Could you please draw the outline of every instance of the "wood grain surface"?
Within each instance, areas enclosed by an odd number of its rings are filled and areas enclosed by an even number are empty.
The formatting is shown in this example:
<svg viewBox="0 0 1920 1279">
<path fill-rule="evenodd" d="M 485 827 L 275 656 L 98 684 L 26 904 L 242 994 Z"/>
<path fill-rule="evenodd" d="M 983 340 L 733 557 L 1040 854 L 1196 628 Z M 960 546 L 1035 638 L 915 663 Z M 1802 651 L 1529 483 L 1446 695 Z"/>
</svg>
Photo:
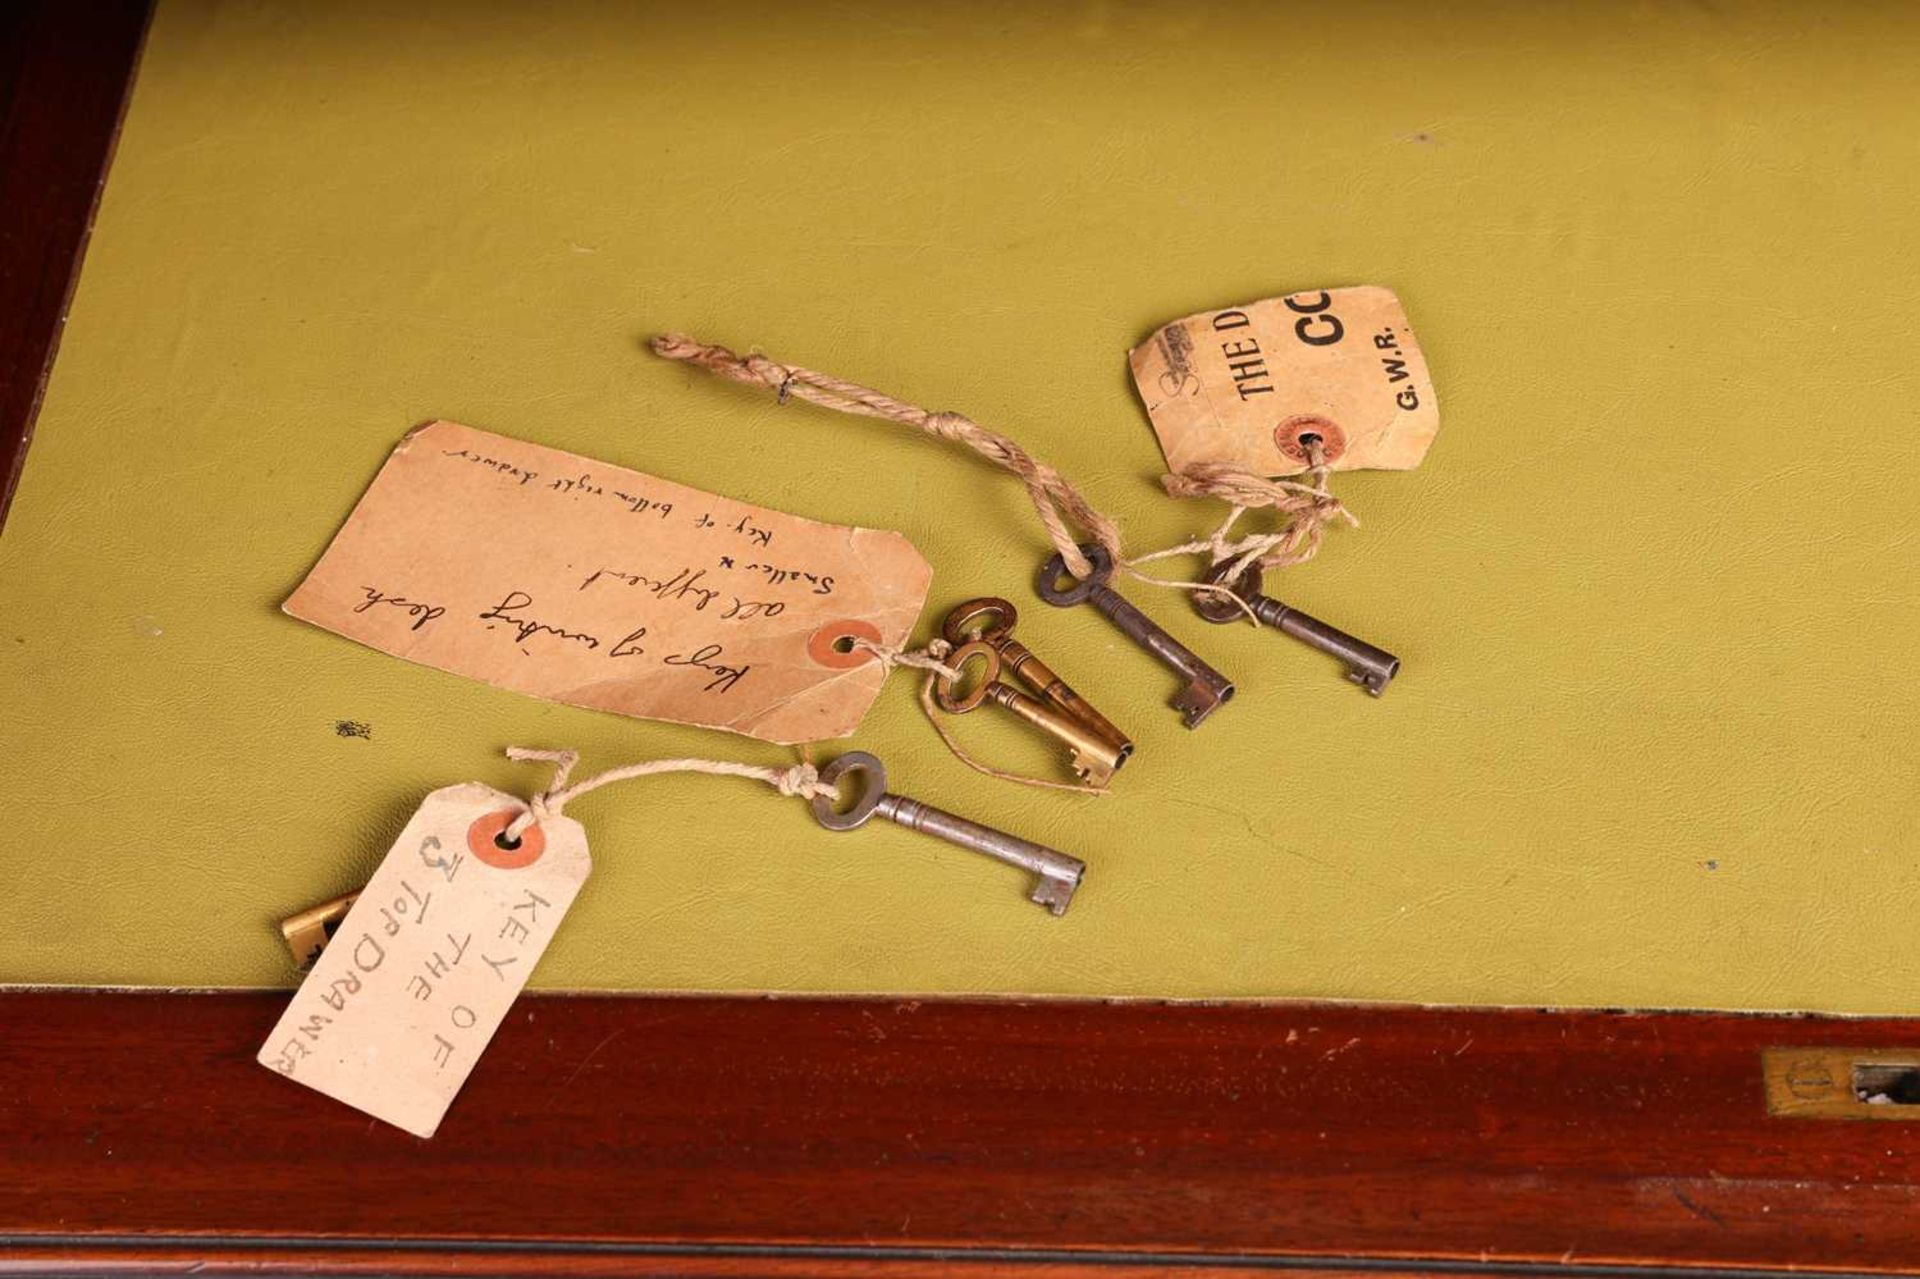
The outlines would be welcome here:
<svg viewBox="0 0 1920 1279">
<path fill-rule="evenodd" d="M 1783 1121 L 1766 1113 L 1760 1052 L 1781 1044 L 1920 1045 L 1920 1022 L 1355 1007 L 531 997 L 516 1007 L 433 1141 L 420 1141 L 289 1083 L 251 1060 L 285 1000 L 282 994 L 16 993 L 1 995 L 0 1231 L 15 1254 L 249 1265 L 296 1253 L 333 1271 L 452 1267 L 685 1271 L 684 1261 L 757 1273 L 778 1256 L 805 1270 L 922 1269 L 955 1255 L 1025 1271 L 1094 1258 L 1143 1264 L 1207 1258 L 1246 1265 L 1666 1265 L 1902 1270 L 1920 1258 L 1916 1125 Z"/>
</svg>

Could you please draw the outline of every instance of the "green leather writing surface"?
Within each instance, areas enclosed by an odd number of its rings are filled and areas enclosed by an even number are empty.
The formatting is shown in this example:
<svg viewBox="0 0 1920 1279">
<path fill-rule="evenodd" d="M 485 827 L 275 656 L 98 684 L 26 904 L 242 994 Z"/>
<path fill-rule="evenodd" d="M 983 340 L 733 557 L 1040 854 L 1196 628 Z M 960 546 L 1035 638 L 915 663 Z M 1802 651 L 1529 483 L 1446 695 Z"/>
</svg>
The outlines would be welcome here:
<svg viewBox="0 0 1920 1279">
<path fill-rule="evenodd" d="M 538 702 L 378 654 L 278 612 L 404 430 L 446 417 L 822 520 L 902 530 L 935 565 L 925 636 L 950 604 L 979 593 L 1013 597 L 1024 637 L 1139 744 L 1107 799 L 1078 799 L 988 782 L 945 753 L 898 672 L 853 741 L 888 760 L 897 789 L 1085 857 L 1089 880 L 1064 920 L 1025 902 L 1019 875 L 894 827 L 833 835 L 765 786 L 704 776 L 632 781 L 578 801 L 597 867 L 534 985 L 659 990 L 980 992 L 1920 1011 L 1920 767 L 1915 758 L 1919 428 L 1910 347 L 1920 259 L 1917 15 L 1906 8 L 1410 6 L 731 7 L 214 4 L 162 2 L 0 558 L 6 853 L 0 981 L 186 985 L 290 984 L 277 918 L 361 883 L 427 791 L 468 779 L 524 793 L 545 775 L 501 758 L 505 744 L 580 747 L 590 768 L 673 754 L 789 762 L 778 747 Z M 1000 428 L 1075 478 L 1142 551 L 1210 529 L 1222 508 L 1170 500 L 1124 353 L 1166 319 L 1291 290 L 1370 282 L 1399 291 L 1434 371 L 1443 425 L 1419 470 L 1336 477 L 1362 524 L 1268 590 L 1403 657 L 1404 673 L 1377 703 L 1285 638 L 1199 622 L 1174 593 L 1129 587 L 1137 603 L 1239 682 L 1239 698 L 1192 734 L 1165 705 L 1175 682 L 1089 610 L 1051 611 L 1027 585 L 1047 547 L 1019 484 L 957 447 L 736 387 L 645 353 L 645 337 L 672 328 L 824 370 Z M 985 710 L 954 727 L 976 750 L 1014 768 L 1059 769 L 1046 746 Z"/>
</svg>

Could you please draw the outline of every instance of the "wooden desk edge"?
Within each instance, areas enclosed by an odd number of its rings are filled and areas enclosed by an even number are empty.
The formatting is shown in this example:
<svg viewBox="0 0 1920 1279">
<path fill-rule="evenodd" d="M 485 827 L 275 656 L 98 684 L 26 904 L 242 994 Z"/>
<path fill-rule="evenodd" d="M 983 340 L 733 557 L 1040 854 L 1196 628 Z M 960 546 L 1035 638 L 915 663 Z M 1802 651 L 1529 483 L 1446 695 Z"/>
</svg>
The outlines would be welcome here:
<svg viewBox="0 0 1920 1279">
<path fill-rule="evenodd" d="M 149 1263 L 391 1272 L 832 1273 L 983 1268 L 1004 1274 L 1197 1264 L 1249 1269 L 1606 1272 L 1624 1266 L 1901 1272 L 1920 1258 L 1920 1125 L 1787 1119 L 1769 1114 L 1761 1062 L 1770 1048 L 1920 1047 L 1920 1020 L 1420 1008 L 1312 1003 L 1214 1004 L 531 995 L 515 1008 L 434 1140 L 417 1140 L 276 1076 L 252 1059 L 286 998 L 279 992 L 185 994 L 43 990 L 0 993 L 1 1071 L 0 1265 Z"/>
</svg>

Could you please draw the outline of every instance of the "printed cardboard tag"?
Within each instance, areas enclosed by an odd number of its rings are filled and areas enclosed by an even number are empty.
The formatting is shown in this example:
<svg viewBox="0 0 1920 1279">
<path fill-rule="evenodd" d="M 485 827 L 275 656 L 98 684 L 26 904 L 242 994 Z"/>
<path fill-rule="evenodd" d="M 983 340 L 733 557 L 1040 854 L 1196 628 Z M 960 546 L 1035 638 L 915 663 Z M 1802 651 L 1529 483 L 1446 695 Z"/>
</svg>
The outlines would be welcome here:
<svg viewBox="0 0 1920 1279">
<path fill-rule="evenodd" d="M 527 805 L 477 782 L 428 794 L 335 933 L 258 1054 L 260 1064 L 419 1137 L 430 1137 L 530 975 L 591 869 L 584 828 L 562 815 L 527 829 L 516 848 L 503 848 L 495 839 Z"/>
<path fill-rule="evenodd" d="M 1439 426 L 1437 403 L 1426 363 L 1398 298 L 1389 289 L 1367 286 L 1308 292 L 1189 316 L 1165 325 L 1129 354 L 1131 369 L 1170 470 L 1181 473 L 1196 462 L 1224 463 L 1270 477 L 1300 473 L 1309 463 L 1300 435 L 1317 434 L 1331 469 L 1412 469 L 1423 459 Z"/>
<path fill-rule="evenodd" d="M 402 440 L 314 569 L 283 606 L 287 613 L 394 655 L 546 699 L 630 715 L 725 729 L 781 744 L 822 740 L 852 733 L 885 680 L 885 670 L 871 654 L 849 646 L 854 636 L 889 648 L 905 644 L 932 580 L 929 562 L 899 533 L 825 524 L 723 498 L 644 474 L 444 421 L 419 428 Z"/>
</svg>

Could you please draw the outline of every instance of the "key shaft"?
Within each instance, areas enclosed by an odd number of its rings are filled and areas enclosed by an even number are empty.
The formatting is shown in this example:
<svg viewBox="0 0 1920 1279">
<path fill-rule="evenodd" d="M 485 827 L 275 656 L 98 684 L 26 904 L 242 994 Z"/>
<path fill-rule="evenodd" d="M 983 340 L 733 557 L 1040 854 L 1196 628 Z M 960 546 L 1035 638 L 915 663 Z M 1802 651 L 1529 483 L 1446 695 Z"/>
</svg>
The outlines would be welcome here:
<svg viewBox="0 0 1920 1279">
<path fill-rule="evenodd" d="M 1029 897 L 1056 916 L 1064 914 L 1086 871 L 1084 862 L 1060 852 L 974 822 L 925 803 L 887 792 L 885 766 L 871 754 L 855 751 L 841 755 L 820 771 L 821 780 L 832 786 L 849 774 L 857 778 L 860 788 L 850 808 L 837 812 L 832 797 L 817 795 L 810 802 L 818 823 L 832 830 L 852 830 L 874 815 L 1028 871 L 1036 878 Z"/>
<path fill-rule="evenodd" d="M 1234 694 L 1234 684 L 1109 586 L 1112 569 L 1111 555 L 1096 542 L 1080 546 L 1094 568 L 1091 576 L 1063 589 L 1058 584 L 1066 571 L 1063 557 L 1056 553 L 1043 565 L 1036 580 L 1036 590 L 1047 603 L 1060 607 L 1090 602 L 1124 634 L 1188 681 L 1171 702 L 1182 714 L 1185 727 L 1195 728 Z"/>
<path fill-rule="evenodd" d="M 1259 565 L 1249 565 L 1236 579 L 1229 581 L 1232 560 L 1216 566 L 1205 578 L 1206 583 L 1227 587 L 1245 603 L 1258 621 L 1345 663 L 1347 678 L 1366 689 L 1372 696 L 1379 697 L 1400 669 L 1397 656 L 1357 638 L 1298 609 L 1262 593 L 1263 578 Z M 1208 622 L 1229 623 L 1244 615 L 1232 601 L 1211 592 L 1194 595 L 1194 607 Z"/>
<path fill-rule="evenodd" d="M 1133 751 L 1131 743 L 1118 747 L 1084 721 L 1000 681 L 995 681 L 986 688 L 987 699 L 1063 743 L 1069 749 L 1074 771 L 1096 786 L 1106 786 Z"/>
<path fill-rule="evenodd" d="M 1044 906 L 1055 916 L 1064 914 L 1084 874 L 1085 863 L 1057 851 L 971 821 L 920 801 L 889 793 L 876 806 L 876 814 L 912 830 L 923 832 L 1030 872 L 1036 877 L 1029 899 Z"/>
<path fill-rule="evenodd" d="M 1009 636 L 999 642 L 998 649 L 1005 668 L 1045 700 L 1082 723 L 1109 743 L 1124 756 L 1132 751 L 1131 740 L 1024 645 Z"/>
</svg>

